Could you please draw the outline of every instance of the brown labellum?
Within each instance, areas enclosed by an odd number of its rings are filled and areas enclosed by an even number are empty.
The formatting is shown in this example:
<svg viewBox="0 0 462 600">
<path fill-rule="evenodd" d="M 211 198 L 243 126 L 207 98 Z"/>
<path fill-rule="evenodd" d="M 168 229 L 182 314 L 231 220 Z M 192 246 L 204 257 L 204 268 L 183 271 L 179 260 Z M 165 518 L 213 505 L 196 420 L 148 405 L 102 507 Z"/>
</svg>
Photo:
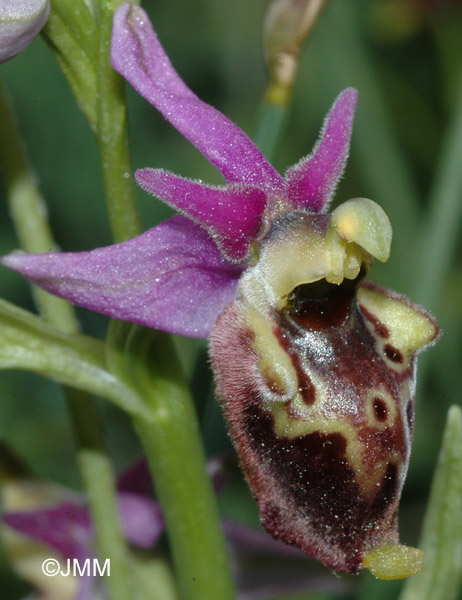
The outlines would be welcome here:
<svg viewBox="0 0 462 600">
<path fill-rule="evenodd" d="M 412 574 L 409 563 L 417 550 L 398 545 L 397 508 L 408 465 L 413 427 L 416 353 L 437 337 L 438 329 L 432 317 L 400 296 L 362 281 L 371 260 L 370 254 L 353 241 L 347 243 L 333 229 L 330 215 L 283 215 L 271 230 L 258 263 L 243 276 L 236 300 L 220 315 L 211 337 L 211 354 L 218 394 L 248 483 L 259 506 L 262 524 L 275 538 L 297 546 L 332 569 L 355 573 L 368 564 L 368 557 L 376 548 L 382 549 L 376 574 L 388 579 Z M 389 578 L 383 564 L 390 555 L 396 563 Z M 343 263 L 337 259 L 340 245 Z M 309 257 L 304 265 L 303 251 Z"/>
</svg>

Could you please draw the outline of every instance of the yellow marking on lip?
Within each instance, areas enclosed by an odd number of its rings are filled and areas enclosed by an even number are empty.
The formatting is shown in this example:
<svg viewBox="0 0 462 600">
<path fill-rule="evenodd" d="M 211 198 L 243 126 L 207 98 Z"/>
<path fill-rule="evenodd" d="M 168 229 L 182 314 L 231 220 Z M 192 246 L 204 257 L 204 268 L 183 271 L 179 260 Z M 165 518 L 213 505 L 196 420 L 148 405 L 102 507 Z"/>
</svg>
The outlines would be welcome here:
<svg viewBox="0 0 462 600">
<path fill-rule="evenodd" d="M 366 409 L 367 425 L 381 430 L 391 426 L 395 421 L 397 414 L 397 408 L 395 402 L 388 392 L 381 388 L 371 389 L 367 393 Z M 388 411 L 387 418 L 383 421 L 379 421 L 376 417 L 374 407 L 374 402 L 376 398 L 384 402 Z"/>
<path fill-rule="evenodd" d="M 286 406 L 279 403 L 267 404 L 264 408 L 274 416 L 274 430 L 276 435 L 291 440 L 319 431 L 325 434 L 341 434 L 346 439 L 346 446 L 345 459 L 355 474 L 355 478 L 365 499 L 371 501 L 374 497 L 382 481 L 389 459 L 396 463 L 396 456 L 390 452 L 384 456 L 382 461 L 375 463 L 372 471 L 363 463 L 363 456 L 366 449 L 365 444 L 359 441 L 355 426 L 346 418 L 328 419 L 319 415 L 319 405 L 322 395 L 316 385 L 316 402 L 310 406 L 304 405 L 305 414 L 303 419 L 289 415 Z M 291 401 L 291 406 L 294 406 L 294 412 L 302 406 L 303 400 L 298 394 L 295 399 Z"/>
<path fill-rule="evenodd" d="M 379 290 L 369 288 L 361 285 L 357 291 L 357 297 L 359 304 L 363 306 L 390 330 L 390 335 L 385 342 L 401 351 L 405 360 L 437 338 L 438 332 L 438 327 L 432 317 L 423 310 L 418 310 L 402 299 L 386 295 Z"/>
<path fill-rule="evenodd" d="M 260 373 L 268 388 L 267 392 L 270 400 L 284 402 L 295 396 L 298 389 L 298 378 L 290 357 L 280 344 L 274 333 L 272 322 L 257 311 L 248 309 L 244 313 L 244 318 L 247 326 L 254 332 L 255 336 L 252 345 L 256 352 L 259 358 L 258 367 Z M 271 390 L 271 384 L 272 380 L 280 392 L 280 393 Z"/>
</svg>

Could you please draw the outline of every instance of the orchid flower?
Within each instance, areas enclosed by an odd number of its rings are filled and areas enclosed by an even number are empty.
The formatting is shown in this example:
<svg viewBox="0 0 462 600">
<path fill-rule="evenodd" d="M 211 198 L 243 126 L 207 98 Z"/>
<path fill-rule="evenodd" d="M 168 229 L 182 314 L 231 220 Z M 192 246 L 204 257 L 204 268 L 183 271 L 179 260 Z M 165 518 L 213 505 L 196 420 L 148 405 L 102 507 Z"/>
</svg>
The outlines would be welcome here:
<svg viewBox="0 0 462 600">
<path fill-rule="evenodd" d="M 259 506 L 262 524 L 276 538 L 297 546 L 332 569 L 355 573 L 365 566 L 382 579 L 404 578 L 420 570 L 421 551 L 398 544 L 397 508 L 408 465 L 414 422 L 416 354 L 438 337 L 438 328 L 432 316 L 396 293 L 363 281 L 374 259 L 388 260 L 392 235 L 390 222 L 382 209 L 370 199 L 355 198 L 327 212 L 348 157 L 357 92 L 350 88 L 341 93 L 328 114 L 313 152 L 288 169 L 284 179 L 242 131 L 219 111 L 201 101 L 178 76 L 159 42 L 146 14 L 140 7 L 124 3 L 115 14 L 112 45 L 112 66 L 222 173 L 226 185 L 212 186 L 158 169 L 137 170 L 137 183 L 180 213 L 134 239 L 105 248 L 80 253 L 10 254 L 2 263 L 52 293 L 105 315 L 192 337 L 209 337 L 211 358 L 219 397 L 247 480 Z"/>
</svg>

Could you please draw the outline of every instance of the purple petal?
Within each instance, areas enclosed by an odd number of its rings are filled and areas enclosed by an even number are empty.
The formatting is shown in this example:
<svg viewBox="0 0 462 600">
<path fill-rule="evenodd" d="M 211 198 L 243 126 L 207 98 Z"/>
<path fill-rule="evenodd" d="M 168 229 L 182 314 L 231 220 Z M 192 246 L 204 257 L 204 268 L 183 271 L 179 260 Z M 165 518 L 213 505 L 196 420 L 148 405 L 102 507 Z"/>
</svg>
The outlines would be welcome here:
<svg viewBox="0 0 462 600">
<path fill-rule="evenodd" d="M 145 549 L 152 548 L 164 531 L 164 523 L 161 509 L 158 503 L 152 499 L 128 492 L 120 492 L 118 496 L 118 502 L 124 536 L 132 544 Z"/>
<path fill-rule="evenodd" d="M 311 154 L 289 169 L 287 173 L 287 197 L 294 207 L 307 209 L 313 212 L 325 211 L 329 202 L 332 198 L 339 180 L 342 175 L 348 156 L 355 109 L 357 98 L 357 91 L 349 87 L 340 94 L 326 118 L 319 138 Z"/>
<path fill-rule="evenodd" d="M 229 264 L 221 255 L 217 247 L 205 230 L 178 214 L 133 240 L 88 252 L 72 253 L 54 253 L 37 255 L 11 254 L 1 260 L 4 265 L 21 273 L 34 283 L 52 293 L 65 298 L 78 305 L 114 318 L 133 322 L 170 332 L 195 337 L 207 337 L 212 325 L 223 308 L 233 299 L 238 278 L 243 269 Z"/>
<path fill-rule="evenodd" d="M 125 77 L 142 96 L 158 109 L 169 122 L 189 140 L 220 170 L 227 181 L 243 183 L 258 187 L 269 193 L 283 190 L 283 180 L 246 135 L 230 120 L 214 108 L 200 100 L 186 85 L 177 74 L 160 44 L 147 15 L 139 6 L 124 2 L 115 13 L 112 43 L 112 66 Z"/>
<path fill-rule="evenodd" d="M 261 224 L 261 217 L 266 205 L 266 196 L 261 190 L 237 184 L 225 187 L 210 187 L 198 182 L 184 179 L 161 169 L 145 169 L 136 171 L 136 180 L 145 189 L 205 227 L 214 238 L 217 244 L 231 260 L 243 260 L 248 252 L 250 244 L 257 234 Z"/>
<path fill-rule="evenodd" d="M 105 597 L 102 594 L 98 596 L 98 589 L 101 585 L 101 578 L 92 577 L 87 575 L 85 570 L 85 575 L 79 577 L 79 586 L 75 596 L 73 600 L 93 600 Z M 34 595 L 31 600 L 35 600 Z M 37 600 L 41 600 L 40 595 Z"/>
<path fill-rule="evenodd" d="M 28 537 L 52 547 L 65 558 L 81 558 L 90 555 L 91 527 L 87 508 L 72 501 L 63 501 L 58 506 L 18 512 L 8 512 L 3 515 L 3 521 L 15 530 Z"/>
</svg>

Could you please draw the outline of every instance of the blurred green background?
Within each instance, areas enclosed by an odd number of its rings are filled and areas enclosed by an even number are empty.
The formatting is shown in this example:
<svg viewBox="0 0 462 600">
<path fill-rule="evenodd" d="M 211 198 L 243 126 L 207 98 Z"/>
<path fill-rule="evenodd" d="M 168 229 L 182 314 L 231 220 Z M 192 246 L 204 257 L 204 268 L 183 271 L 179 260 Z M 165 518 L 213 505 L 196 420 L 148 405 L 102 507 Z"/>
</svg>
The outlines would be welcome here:
<svg viewBox="0 0 462 600">
<path fill-rule="evenodd" d="M 421 359 L 414 448 L 400 511 L 401 540 L 416 545 L 448 406 L 459 402 L 462 387 L 461 348 L 462 313 L 461 302 L 462 283 L 460 230 L 461 192 L 449 195 L 457 184 L 450 168 L 450 149 L 457 146 L 456 114 L 461 111 L 462 10 L 459 2 L 421 3 L 403 0 L 332 0 L 305 45 L 287 126 L 278 147 L 274 163 L 281 172 L 312 150 L 323 118 L 337 94 L 348 85 L 359 88 L 359 99 L 349 163 L 335 203 L 360 195 L 377 201 L 390 216 L 395 231 L 390 263 L 374 266 L 369 278 L 402 292 L 435 313 L 444 332 L 442 340 Z M 0 66 L 0 77 L 13 101 L 20 129 L 47 203 L 55 238 L 63 250 L 84 250 L 112 243 L 105 211 L 96 142 L 46 44 L 39 37 L 23 54 Z M 229 116 L 252 137 L 256 130 L 266 79 L 260 32 L 266 3 L 262 0 L 147 0 L 142 1 L 171 60 L 190 87 L 202 98 Z M 0 372 L 0 439 L 17 451 L 40 477 L 79 489 L 80 483 L 66 411 L 58 385 L 30 373 Z M 219 183 L 220 174 L 147 103 L 128 88 L 133 167 L 163 167 L 182 175 Z M 180 338 L 176 339 L 199 406 L 207 451 L 211 456 L 231 448 L 207 373 L 204 343 Z M 127 419 L 117 409 L 102 402 L 107 438 L 117 469 L 123 469 L 140 451 Z M 221 501 L 224 514 L 257 524 L 256 510 L 245 486 L 237 474 Z M 34 311 L 27 283 L 19 276 L 2 268 L 0 272 L 0 296 Z M 365 598 L 396 598 L 400 583 L 376 582 L 366 573 L 355 579 Z M 0 254 L 4 254 L 18 247 L 0 179 Z M 170 210 L 140 190 L 136 191 L 145 229 L 167 218 Z M 79 309 L 83 330 L 98 337 L 104 337 L 107 319 Z M 437 268 L 430 266 L 435 256 L 441 260 Z M 443 210 L 447 221 L 437 226 Z"/>
</svg>

